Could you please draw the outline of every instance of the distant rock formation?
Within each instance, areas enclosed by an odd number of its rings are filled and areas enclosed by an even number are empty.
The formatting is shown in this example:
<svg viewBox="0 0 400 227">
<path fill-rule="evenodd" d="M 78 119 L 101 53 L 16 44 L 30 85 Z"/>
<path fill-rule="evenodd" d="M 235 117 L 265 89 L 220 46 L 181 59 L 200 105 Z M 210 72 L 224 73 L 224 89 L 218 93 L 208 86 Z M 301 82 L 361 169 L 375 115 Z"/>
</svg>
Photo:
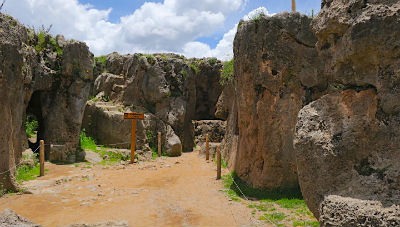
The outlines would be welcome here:
<svg viewBox="0 0 400 227">
<path fill-rule="evenodd" d="M 139 121 L 138 140 L 144 142 L 138 145 L 138 149 L 144 149 L 145 144 L 149 144 L 155 148 L 157 132 L 162 132 L 164 152 L 168 155 L 173 156 L 180 155 L 182 151 L 192 151 L 194 146 L 194 130 L 192 120 L 215 119 L 215 107 L 222 90 L 219 80 L 220 71 L 222 66 L 220 61 L 214 58 L 194 59 L 187 59 L 182 56 L 174 54 L 145 54 L 123 55 L 113 53 L 106 56 L 99 58 L 95 72 L 101 73 L 97 76 L 93 90 L 94 101 L 88 104 L 87 114 L 85 114 L 84 125 L 85 130 L 101 144 L 110 144 L 130 141 L 130 127 L 113 127 L 113 118 L 122 120 L 122 111 L 129 111 L 144 112 L 147 120 Z M 92 107 L 96 102 L 109 103 L 120 106 L 120 108 L 114 108 L 113 113 L 105 109 L 97 108 L 96 112 L 91 111 Z M 105 112 L 109 115 L 108 120 L 103 117 Z M 106 130 L 105 125 L 110 125 Z M 118 137 L 111 134 L 121 135 Z"/>
<path fill-rule="evenodd" d="M 399 222 L 393 224 L 388 220 L 382 220 L 382 224 L 372 224 L 365 220 L 358 224 L 333 225 L 326 207 L 333 206 L 327 196 L 336 195 L 364 200 L 378 201 L 384 208 L 400 204 L 400 89 L 400 0 L 377 1 L 351 0 L 323 1 L 323 9 L 312 24 L 318 38 L 317 47 L 321 61 L 325 63 L 324 73 L 320 75 L 327 94 L 304 107 L 298 115 L 295 143 L 300 185 L 307 204 L 316 217 L 320 217 L 323 226 L 398 226 Z M 341 210 L 349 215 L 353 215 L 354 203 L 349 203 Z M 322 203 L 324 208 L 320 209 Z"/>
<path fill-rule="evenodd" d="M 8 15 L 0 14 L 0 85 L 1 105 L 0 114 L 3 122 L 0 126 L 1 133 L 0 138 L 0 195 L 3 190 L 16 190 L 14 179 L 15 168 L 21 157 L 23 147 L 27 145 L 27 139 L 25 134 L 24 125 L 27 114 L 33 114 L 39 120 L 38 139 L 44 139 L 47 145 L 53 144 L 62 145 L 55 148 L 46 147 L 46 158 L 52 161 L 71 162 L 78 160 L 83 160 L 84 156 L 79 149 L 79 137 L 85 104 L 89 94 L 93 73 L 93 56 L 84 43 L 64 40 L 61 36 L 54 38 L 43 31 L 37 33 L 24 27 Z"/>
</svg>

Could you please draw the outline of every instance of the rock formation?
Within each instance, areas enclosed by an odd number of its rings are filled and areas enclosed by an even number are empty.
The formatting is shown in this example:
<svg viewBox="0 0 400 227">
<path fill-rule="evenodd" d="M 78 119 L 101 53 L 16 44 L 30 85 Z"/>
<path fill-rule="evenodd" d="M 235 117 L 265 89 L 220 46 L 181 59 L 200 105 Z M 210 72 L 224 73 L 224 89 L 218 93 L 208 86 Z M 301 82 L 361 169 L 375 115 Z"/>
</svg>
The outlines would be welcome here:
<svg viewBox="0 0 400 227">
<path fill-rule="evenodd" d="M 295 144 L 300 185 L 307 204 L 316 217 L 320 217 L 321 226 L 398 226 L 398 220 L 392 223 L 390 217 L 391 210 L 397 210 L 400 203 L 400 122 L 399 86 L 400 82 L 400 2 L 396 0 L 390 1 L 338 0 L 334 1 L 323 1 L 323 9 L 312 24 L 318 38 L 317 47 L 320 58 L 325 64 L 324 72 L 319 79 L 324 82 L 326 95 L 305 106 L 299 113 L 297 122 Z M 355 212 L 357 208 L 372 203 L 381 204 L 375 214 L 367 214 L 363 211 Z M 330 195 L 335 195 L 363 200 L 362 202 L 348 202 L 331 199 Z M 340 206 L 341 211 L 349 217 L 339 216 L 331 208 Z M 332 225 L 332 219 L 336 219 L 337 223 Z M 349 216 L 354 216 L 351 222 Z M 376 220 L 382 217 L 386 220 Z"/>
<path fill-rule="evenodd" d="M 270 17 L 263 16 L 247 22 L 240 22 L 234 43 L 234 55 L 235 77 L 233 83 L 235 100 L 229 113 L 226 139 L 224 143 L 224 155 L 239 177 L 254 187 L 261 188 L 276 189 L 281 188 L 290 189 L 298 187 L 295 157 L 293 146 L 293 136 L 297 113 L 302 107 L 306 101 L 307 92 L 302 82 L 303 78 L 316 78 L 317 74 L 315 45 L 316 39 L 311 30 L 310 24 L 311 19 L 305 16 L 285 13 Z M 305 82 L 311 84 L 315 82 L 310 79 Z M 237 161 L 232 164 L 233 159 Z"/>
<path fill-rule="evenodd" d="M 93 75 L 92 56 L 85 44 L 74 41 L 66 41 L 60 36 L 53 38 L 44 31 L 36 33 L 24 27 L 8 15 L 0 14 L 0 58 L 2 63 L 0 67 L 0 91 L 2 106 L 0 113 L 4 121 L 1 125 L 0 146 L 0 193 L 4 190 L 17 190 L 14 181 L 14 176 L 16 165 L 19 161 L 24 147 L 27 143 L 24 127 L 25 118 L 28 113 L 36 116 L 39 122 L 38 139 L 44 139 L 47 144 L 64 145 L 50 149 L 50 145 L 45 150 L 47 159 L 52 161 L 71 162 L 83 159 L 83 155 L 79 150 L 79 135 L 85 104 L 89 93 Z"/>
<path fill-rule="evenodd" d="M 321 213 L 321 226 L 353 227 L 368 226 L 392 226 L 390 227 L 400 226 L 400 206 L 385 207 L 378 201 L 368 201 L 345 197 L 331 195 L 326 197 L 320 207 Z"/>
<path fill-rule="evenodd" d="M 203 119 L 215 119 L 215 107 L 222 90 L 219 80 L 221 62 L 214 58 L 204 59 L 186 59 L 181 56 L 173 54 L 162 54 L 146 55 L 142 54 L 126 55 L 120 55 L 114 52 L 103 58 L 103 65 L 99 64 L 98 72 L 103 71 L 96 79 L 93 92 L 97 97 L 96 102 L 105 101 L 111 105 L 121 105 L 112 112 L 97 107 L 96 113 L 92 111 L 94 103 L 89 103 L 87 113 L 84 122 L 84 127 L 99 143 L 110 144 L 125 142 L 129 142 L 130 126 L 116 129 L 113 125 L 113 117 L 123 124 L 122 111 L 129 111 L 144 112 L 149 120 L 139 122 L 140 131 L 145 131 L 142 136 L 138 135 L 138 139 L 156 147 L 156 143 L 151 141 L 156 137 L 158 131 L 162 132 L 164 152 L 168 155 L 175 156 L 180 155 L 182 151 L 191 151 L 194 146 L 194 134 L 192 120 Z M 121 135 L 118 139 L 115 135 Z"/>
</svg>

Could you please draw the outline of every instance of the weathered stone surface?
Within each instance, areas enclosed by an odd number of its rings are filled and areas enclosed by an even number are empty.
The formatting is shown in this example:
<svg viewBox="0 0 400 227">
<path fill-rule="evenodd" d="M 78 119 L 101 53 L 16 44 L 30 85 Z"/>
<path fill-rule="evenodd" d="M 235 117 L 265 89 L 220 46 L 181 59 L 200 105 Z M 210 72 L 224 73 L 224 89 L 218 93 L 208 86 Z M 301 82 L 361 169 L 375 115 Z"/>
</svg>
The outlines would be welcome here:
<svg viewBox="0 0 400 227">
<path fill-rule="evenodd" d="M 321 205 L 321 212 L 320 222 L 322 227 L 365 227 L 369 226 L 392 227 L 400 226 L 400 206 L 395 205 L 388 207 L 383 206 L 380 202 L 374 201 L 368 201 L 345 197 L 335 196 L 327 196 Z"/>
<path fill-rule="evenodd" d="M 385 207 L 400 204 L 400 163 L 400 141 L 396 138 L 400 137 L 399 99 L 400 57 L 400 1 L 369 1 L 355 0 L 323 1 L 324 8 L 312 24 L 318 38 L 317 49 L 322 60 L 325 64 L 323 78 L 326 82 L 326 95 L 307 105 L 300 111 L 296 128 L 296 138 L 294 142 L 296 148 L 297 166 L 301 188 L 307 204 L 316 217 L 326 217 L 330 214 L 320 213 L 318 209 L 324 201 L 327 195 L 336 195 L 380 202 Z M 348 219 L 339 220 L 340 216 L 335 216 L 337 223 L 347 223 Z M 371 213 L 366 219 L 376 220 Z M 380 220 L 385 224 L 390 220 Z"/>
<path fill-rule="evenodd" d="M 396 138 L 400 135 L 399 122 L 394 118 L 388 118 L 385 123 L 377 119 L 378 113 L 378 97 L 373 89 L 362 91 L 347 90 L 327 95 L 307 105 L 300 111 L 296 128 L 296 134 L 295 145 L 297 153 L 297 163 L 301 188 L 306 201 L 309 207 L 318 218 L 318 208 L 326 195 L 339 195 L 361 199 L 381 201 L 385 206 L 399 203 L 400 199 L 400 165 L 398 161 L 400 157 L 400 144 Z"/>
<path fill-rule="evenodd" d="M 45 93 L 42 97 L 42 113 L 44 124 L 44 138 L 47 143 L 63 145 L 65 146 L 51 149 L 48 153 L 48 159 L 52 161 L 73 162 L 83 160 L 84 156 L 79 150 L 79 137 L 84 111 L 90 90 L 90 84 L 93 78 L 93 55 L 85 44 L 81 42 L 71 41 L 64 46 L 61 64 L 60 79 L 54 78 L 51 90 Z"/>
<path fill-rule="evenodd" d="M 293 136 L 297 113 L 302 107 L 306 99 L 306 93 L 301 81 L 304 77 L 317 77 L 318 66 L 314 47 L 316 40 L 310 28 L 311 18 L 297 14 L 290 14 L 286 13 L 241 23 L 234 41 L 235 93 L 231 98 L 235 98 L 237 113 L 230 112 L 227 134 L 225 138 L 230 141 L 223 151 L 224 155 L 229 160 L 235 160 L 234 169 L 238 176 L 254 187 L 271 189 L 284 188 L 298 188 L 295 158 L 293 146 Z M 238 140 L 235 157 L 226 150 L 233 148 L 236 136 Z M 307 69 L 316 65 L 312 70 Z"/>
<path fill-rule="evenodd" d="M 386 114 L 396 114 L 400 112 L 400 92 L 397 90 L 400 85 L 400 79 L 399 75 L 400 67 L 400 44 L 399 40 L 400 34 L 400 2 L 396 0 L 378 1 L 348 0 L 337 0 L 335 1 L 325 1 L 324 6 L 317 18 L 313 21 L 313 28 L 318 38 L 317 48 L 325 64 L 325 72 L 327 80 L 330 82 L 330 86 L 357 86 L 361 87 L 370 86 L 376 87 L 379 100 L 379 106 Z"/>
<path fill-rule="evenodd" d="M 126 120 L 123 116 L 124 112 L 131 112 L 132 110 L 117 103 L 107 102 L 100 102 L 88 101 L 85 111 L 82 128 L 85 129 L 85 132 L 96 140 L 97 144 L 109 147 L 127 148 L 129 149 L 131 145 L 131 120 Z M 174 132 L 171 127 L 167 125 L 153 114 L 146 112 L 146 110 L 141 110 L 138 112 L 145 112 L 145 119 L 137 121 L 136 140 L 136 147 L 139 160 L 146 160 L 151 159 L 151 149 L 156 150 L 158 146 L 157 141 L 157 133 L 161 131 L 162 137 L 162 147 L 163 153 L 169 156 L 179 156 L 182 152 L 182 145 L 180 139 Z"/>
<path fill-rule="evenodd" d="M 103 102 L 98 102 L 88 101 L 86 107 L 82 127 L 88 135 L 92 136 L 96 140 L 97 144 L 102 145 L 113 147 L 126 148 L 130 148 L 131 134 L 131 120 L 124 120 L 124 107 L 120 105 L 111 103 Z"/>
<path fill-rule="evenodd" d="M 19 161 L 23 150 L 22 143 L 20 139 L 23 132 L 22 125 L 23 121 L 22 118 L 24 111 L 24 97 L 25 75 L 23 70 L 24 60 L 24 55 L 20 52 L 22 48 L 22 43 L 26 41 L 27 34 L 25 29 L 17 22 L 8 16 L 0 13 L 0 45 L 0 105 L 1 103 L 0 113 L 3 123 L 0 124 L 0 196 L 6 190 L 16 190 L 17 187 L 14 181 L 15 166 Z"/>
<path fill-rule="evenodd" d="M 227 121 L 215 120 L 202 120 L 200 121 L 195 121 L 193 122 L 195 134 L 195 144 L 197 144 L 204 143 L 206 139 L 206 134 L 210 135 L 209 136 L 209 142 L 216 142 L 220 143 L 223 139 L 225 134 L 226 122 Z"/>
<path fill-rule="evenodd" d="M 38 139 L 44 139 L 48 144 L 66 145 L 50 150 L 50 145 L 46 149 L 46 158 L 52 161 L 72 162 L 83 159 L 83 155 L 78 146 L 79 142 L 79 135 L 83 113 L 92 80 L 92 60 L 93 56 L 86 45 L 80 42 L 63 40 L 59 37 L 55 39 L 45 33 L 43 41 L 39 42 L 38 37 L 33 31 L 28 30 L 8 15 L 0 14 L 0 59 L 2 63 L 0 67 L 0 91 L 2 107 L 0 113 L 5 123 L 0 126 L 1 131 L 0 140 L 0 195 L 3 190 L 17 190 L 14 181 L 15 164 L 19 162 L 23 150 L 28 142 L 24 129 L 25 117 L 29 114 L 35 115 L 39 122 Z M 58 45 L 57 40 L 64 41 Z"/>
<path fill-rule="evenodd" d="M 115 103 L 119 103 L 126 107 L 131 107 L 132 111 L 136 109 L 154 115 L 161 123 L 154 129 L 155 135 L 158 131 L 167 132 L 167 126 L 170 126 L 174 133 L 169 132 L 170 136 L 166 136 L 166 153 L 169 155 L 175 155 L 180 152 L 171 152 L 171 147 L 177 147 L 179 143 L 182 151 L 191 151 L 194 146 L 194 134 L 192 120 L 197 119 L 214 119 L 215 105 L 222 90 L 219 81 L 219 75 L 221 67 L 220 61 L 213 59 L 186 59 L 181 56 L 173 54 L 161 54 L 147 55 L 139 54 L 119 56 L 116 52 L 107 56 L 106 69 L 109 73 L 103 73 L 97 77 L 95 84 L 95 93 L 106 99 Z M 177 135 L 179 140 L 174 139 L 173 135 Z M 167 141 L 173 141 L 174 146 Z"/>
<path fill-rule="evenodd" d="M 0 213 L 0 226 L 5 227 L 16 227 L 14 226 L 23 227 L 39 227 L 40 225 L 35 224 L 25 218 L 22 217 L 17 214 L 14 211 L 7 209 Z"/>
</svg>

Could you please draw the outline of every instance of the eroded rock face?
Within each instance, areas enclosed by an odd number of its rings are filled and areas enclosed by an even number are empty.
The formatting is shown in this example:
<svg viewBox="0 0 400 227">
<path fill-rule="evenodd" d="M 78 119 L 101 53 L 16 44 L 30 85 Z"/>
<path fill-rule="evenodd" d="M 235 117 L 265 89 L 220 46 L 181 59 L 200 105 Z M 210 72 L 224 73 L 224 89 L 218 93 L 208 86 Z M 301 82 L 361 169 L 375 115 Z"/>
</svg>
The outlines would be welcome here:
<svg viewBox="0 0 400 227">
<path fill-rule="evenodd" d="M 347 197 L 333 196 L 327 196 L 321 206 L 321 227 L 353 227 L 370 226 L 393 227 L 400 226 L 400 206 L 395 205 L 388 207 L 383 206 L 379 201 L 369 201 L 356 199 Z"/>
<path fill-rule="evenodd" d="M 24 28 L 11 18 L 3 14 L 0 14 L 0 40 L 0 93 L 1 97 L 0 101 L 2 108 L 0 108 L 0 114 L 3 122 L 0 126 L 1 133 L 0 134 L 0 196 L 6 190 L 16 190 L 17 187 L 14 181 L 15 165 L 18 163 L 22 153 L 22 143 L 20 139 L 23 131 L 22 126 L 23 121 L 22 117 L 24 113 L 24 90 L 25 84 L 30 82 L 29 79 L 25 82 L 25 75 L 23 71 L 24 57 L 20 51 L 22 50 L 22 43 L 26 41 L 27 34 Z"/>
<path fill-rule="evenodd" d="M 228 160 L 235 160 L 234 169 L 240 178 L 255 187 L 272 189 L 285 188 L 297 188 L 298 186 L 295 157 L 293 146 L 293 136 L 297 113 L 302 107 L 306 99 L 306 93 L 301 80 L 305 78 L 317 78 L 316 52 L 314 48 L 316 40 L 310 28 L 311 19 L 299 14 L 281 14 L 271 17 L 265 17 L 255 20 L 241 23 L 234 42 L 235 68 L 234 95 L 236 99 L 235 104 L 229 112 L 226 140 L 223 153 Z M 238 153 L 229 154 L 232 149 Z M 308 85 L 313 86 L 315 82 L 311 81 Z"/>
<path fill-rule="evenodd" d="M 186 59 L 181 56 L 173 54 L 163 54 L 145 55 L 141 54 L 127 55 L 120 55 L 113 53 L 108 55 L 105 68 L 107 72 L 97 77 L 94 88 L 96 94 L 102 96 L 103 101 L 109 101 L 120 104 L 125 107 L 129 107 L 133 111 L 138 111 L 153 115 L 162 122 L 151 133 L 156 135 L 158 131 L 163 132 L 163 138 L 166 134 L 164 146 L 168 155 L 175 156 L 180 155 L 182 151 L 191 151 L 194 146 L 194 134 L 192 120 L 197 119 L 215 119 L 215 105 L 222 90 L 219 80 L 221 65 L 220 61 L 213 59 Z"/>
<path fill-rule="evenodd" d="M 330 223 L 330 209 L 318 210 L 322 203 L 324 207 L 337 206 L 327 196 L 336 195 L 364 200 L 376 201 L 387 207 L 400 204 L 400 140 L 398 140 L 400 131 L 399 101 L 400 55 L 400 1 L 370 1 L 352 0 L 323 1 L 323 9 L 313 23 L 318 40 L 317 49 L 325 66 L 323 78 L 326 82 L 326 95 L 307 105 L 300 111 L 297 122 L 295 144 L 300 185 L 307 204 L 316 217 L 320 217 L 322 223 Z M 356 226 L 370 226 L 365 220 L 362 224 L 362 217 L 352 211 L 353 207 L 349 207 L 347 215 L 355 215 Z M 353 226 L 347 216 L 333 216 L 339 224 L 326 226 L 339 226 L 341 222 L 346 226 Z M 380 223 L 391 223 L 388 218 Z M 368 218 L 376 220 L 372 213 Z"/>
<path fill-rule="evenodd" d="M 33 31 L 28 30 L 8 15 L 0 14 L 0 58 L 2 63 L 0 67 L 0 91 L 2 107 L 0 113 L 5 123 L 0 126 L 2 131 L 0 138 L 0 195 L 3 190 L 17 190 L 14 182 L 15 164 L 19 162 L 22 152 L 27 145 L 27 138 L 25 134 L 24 125 L 27 114 L 35 114 L 39 121 L 38 139 L 44 139 L 47 144 L 65 145 L 51 150 L 49 145 L 45 150 L 47 159 L 51 161 L 72 162 L 83 159 L 83 155 L 79 150 L 79 135 L 83 113 L 92 80 L 93 71 L 92 60 L 93 56 L 85 44 L 74 41 L 66 41 L 60 36 L 56 39 L 44 33 L 41 41 Z"/>
</svg>

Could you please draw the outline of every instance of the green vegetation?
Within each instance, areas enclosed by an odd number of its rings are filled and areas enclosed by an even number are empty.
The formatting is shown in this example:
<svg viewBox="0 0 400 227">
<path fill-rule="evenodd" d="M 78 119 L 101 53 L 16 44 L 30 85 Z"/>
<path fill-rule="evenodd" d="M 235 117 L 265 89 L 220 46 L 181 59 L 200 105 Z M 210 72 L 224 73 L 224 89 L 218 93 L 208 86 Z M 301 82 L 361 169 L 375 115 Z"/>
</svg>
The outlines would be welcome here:
<svg viewBox="0 0 400 227">
<path fill-rule="evenodd" d="M 107 56 L 103 55 L 101 56 L 99 56 L 94 58 L 95 62 L 95 64 L 101 66 L 103 68 L 107 67 L 106 66 L 107 58 Z"/>
<path fill-rule="evenodd" d="M 98 153 L 103 160 L 100 164 L 105 165 L 111 165 L 119 162 L 128 160 L 130 158 L 129 155 L 126 155 L 112 151 L 112 148 L 108 148 L 103 146 L 97 146 L 95 140 L 89 136 L 87 136 L 85 130 L 83 130 L 80 134 L 80 145 L 81 149 L 86 150 L 90 150 L 94 152 Z"/>
<path fill-rule="evenodd" d="M 245 201 L 249 208 L 253 209 L 252 214 L 260 219 L 273 224 L 276 226 L 289 226 L 293 224 L 293 226 L 319 226 L 319 223 L 315 219 L 302 198 L 301 191 L 297 188 L 293 189 L 279 190 L 280 189 L 275 190 L 255 189 L 248 185 L 240 179 L 238 177 L 235 173 L 222 176 L 226 194 L 231 200 L 239 202 L 244 202 L 242 193 L 242 191 L 246 198 L 251 198 L 251 201 Z M 238 190 L 237 186 L 239 187 L 241 191 Z"/>
<path fill-rule="evenodd" d="M 80 145 L 81 149 L 86 150 L 90 150 L 94 151 L 98 148 L 97 147 L 96 143 L 94 139 L 86 135 L 86 134 L 85 130 L 82 130 L 81 134 L 80 132 Z"/>
<path fill-rule="evenodd" d="M 212 66 L 218 63 L 218 59 L 214 57 L 210 58 L 209 57 L 208 61 L 211 66 Z"/>
<path fill-rule="evenodd" d="M 21 166 L 17 168 L 16 175 L 16 180 L 19 184 L 20 183 L 24 181 L 27 181 L 35 179 L 39 176 L 40 172 L 40 164 L 36 162 L 34 166 L 24 165 Z"/>
<path fill-rule="evenodd" d="M 196 75 L 200 73 L 200 69 L 197 63 L 195 62 L 191 62 L 189 65 L 190 68 Z"/>
<path fill-rule="evenodd" d="M 220 83 L 221 85 L 225 85 L 230 83 L 233 81 L 234 75 L 234 59 L 229 60 L 231 61 L 227 61 L 223 63 L 223 67 L 221 72 Z"/>
<path fill-rule="evenodd" d="M 26 135 L 30 138 L 35 135 L 36 132 L 34 131 L 37 131 L 39 125 L 38 122 L 34 116 L 30 115 L 28 115 L 25 122 L 25 129 Z"/>
<path fill-rule="evenodd" d="M 157 144 L 157 137 L 154 132 L 150 130 L 146 130 L 146 138 L 149 145 L 151 149 L 152 153 L 152 159 L 156 159 L 158 157 Z"/>
<path fill-rule="evenodd" d="M 59 45 L 56 39 L 49 34 L 49 30 L 52 28 L 45 29 L 42 25 L 42 28 L 37 32 L 36 33 L 37 41 L 34 47 L 37 52 L 41 52 L 45 50 L 45 49 L 49 49 L 56 52 L 58 56 L 62 56 L 63 54 L 63 50 Z"/>
</svg>

